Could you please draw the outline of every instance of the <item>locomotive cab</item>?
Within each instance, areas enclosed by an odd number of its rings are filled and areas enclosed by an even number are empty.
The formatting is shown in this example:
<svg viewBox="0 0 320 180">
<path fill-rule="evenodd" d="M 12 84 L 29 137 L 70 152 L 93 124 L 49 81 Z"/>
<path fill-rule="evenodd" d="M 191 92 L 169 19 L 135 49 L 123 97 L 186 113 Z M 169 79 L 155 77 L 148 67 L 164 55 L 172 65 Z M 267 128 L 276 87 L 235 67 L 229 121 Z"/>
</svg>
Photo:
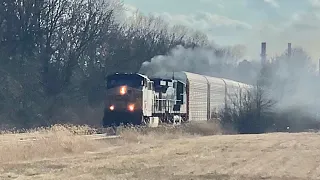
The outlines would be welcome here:
<svg viewBox="0 0 320 180">
<path fill-rule="evenodd" d="M 106 86 L 105 107 L 103 121 L 103 126 L 106 127 L 114 125 L 118 126 L 121 124 L 127 124 L 140 125 L 142 122 L 145 116 L 152 116 L 153 82 L 149 80 L 146 76 L 136 73 L 131 74 L 123 73 L 117 73 L 107 76 L 106 81 Z"/>
</svg>

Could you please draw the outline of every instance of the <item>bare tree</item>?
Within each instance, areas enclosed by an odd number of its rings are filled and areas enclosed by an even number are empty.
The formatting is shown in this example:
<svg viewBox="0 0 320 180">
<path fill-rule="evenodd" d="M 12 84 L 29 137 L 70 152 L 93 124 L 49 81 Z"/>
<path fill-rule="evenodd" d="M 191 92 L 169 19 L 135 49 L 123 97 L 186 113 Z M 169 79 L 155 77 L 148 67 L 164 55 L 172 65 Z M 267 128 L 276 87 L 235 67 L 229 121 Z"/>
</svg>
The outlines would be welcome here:
<svg viewBox="0 0 320 180">
<path fill-rule="evenodd" d="M 249 89 L 241 89 L 237 94 L 228 94 L 228 102 L 225 107 L 225 108 L 220 111 L 219 115 L 223 126 L 227 128 L 231 127 L 239 133 L 263 133 L 272 127 L 273 123 L 273 119 L 274 109 L 276 102 L 268 97 L 267 92 L 258 84 L 253 87 Z"/>
</svg>

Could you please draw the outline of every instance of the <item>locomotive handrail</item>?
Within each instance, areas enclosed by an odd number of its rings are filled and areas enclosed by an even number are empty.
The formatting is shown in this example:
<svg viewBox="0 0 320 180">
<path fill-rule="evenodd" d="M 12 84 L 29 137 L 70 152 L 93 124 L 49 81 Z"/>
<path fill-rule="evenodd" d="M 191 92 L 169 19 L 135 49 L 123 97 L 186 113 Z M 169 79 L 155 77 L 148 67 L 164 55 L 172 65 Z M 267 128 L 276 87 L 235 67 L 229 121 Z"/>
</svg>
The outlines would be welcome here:
<svg viewBox="0 0 320 180">
<path fill-rule="evenodd" d="M 176 101 L 174 99 L 155 99 L 158 100 L 163 100 Z M 179 99 L 178 101 L 180 101 Z"/>
</svg>

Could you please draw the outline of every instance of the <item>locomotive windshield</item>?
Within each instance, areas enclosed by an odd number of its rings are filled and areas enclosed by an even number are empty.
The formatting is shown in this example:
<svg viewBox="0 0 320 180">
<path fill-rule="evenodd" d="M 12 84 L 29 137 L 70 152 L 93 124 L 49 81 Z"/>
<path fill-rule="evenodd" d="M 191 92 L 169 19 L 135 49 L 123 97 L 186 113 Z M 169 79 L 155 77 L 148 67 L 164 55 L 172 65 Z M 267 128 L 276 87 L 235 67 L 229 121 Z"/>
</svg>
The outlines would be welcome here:
<svg viewBox="0 0 320 180">
<path fill-rule="evenodd" d="M 137 74 L 115 74 L 117 75 L 112 75 L 107 77 L 107 87 L 108 89 L 117 87 L 125 85 L 134 88 L 139 88 L 143 86 L 144 84 L 144 78 L 141 76 Z"/>
</svg>

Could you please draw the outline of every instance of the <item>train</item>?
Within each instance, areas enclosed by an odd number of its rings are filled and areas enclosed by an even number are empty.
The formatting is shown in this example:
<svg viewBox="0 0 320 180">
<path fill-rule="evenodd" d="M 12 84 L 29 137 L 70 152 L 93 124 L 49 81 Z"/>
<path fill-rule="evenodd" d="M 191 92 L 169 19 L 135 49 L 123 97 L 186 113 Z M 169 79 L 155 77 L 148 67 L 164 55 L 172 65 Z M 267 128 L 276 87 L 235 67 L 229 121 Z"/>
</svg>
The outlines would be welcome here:
<svg viewBox="0 0 320 180">
<path fill-rule="evenodd" d="M 126 125 L 145 125 L 149 127 L 156 127 L 163 123 L 170 124 L 179 124 L 194 121 L 206 121 L 212 119 L 213 114 L 217 114 L 220 109 L 225 107 L 231 96 L 235 96 L 240 93 L 245 89 L 251 88 L 251 85 L 228 79 L 221 78 L 202 75 L 184 71 L 172 73 L 172 77 L 164 76 L 153 77 L 138 73 L 114 73 L 106 77 L 106 89 L 104 105 L 104 113 L 102 121 L 103 127 Z"/>
</svg>

